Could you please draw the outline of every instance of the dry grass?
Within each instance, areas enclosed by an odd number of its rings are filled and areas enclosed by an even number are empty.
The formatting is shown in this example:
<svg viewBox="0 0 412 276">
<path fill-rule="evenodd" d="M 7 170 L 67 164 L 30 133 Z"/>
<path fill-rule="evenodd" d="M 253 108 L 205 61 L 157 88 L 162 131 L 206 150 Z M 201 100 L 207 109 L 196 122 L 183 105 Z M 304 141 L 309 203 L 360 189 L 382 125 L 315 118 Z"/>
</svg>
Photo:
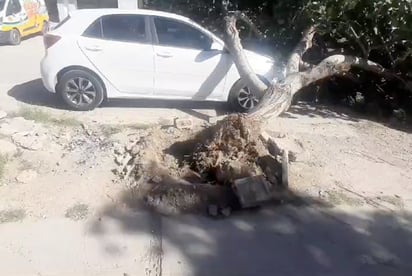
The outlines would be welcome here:
<svg viewBox="0 0 412 276">
<path fill-rule="evenodd" d="M 3 155 L 0 154 L 0 183 L 2 179 L 3 179 L 5 171 L 5 167 L 7 162 L 7 157 Z"/>
<path fill-rule="evenodd" d="M 22 117 L 27 120 L 31 120 L 40 123 L 48 125 L 52 124 L 55 125 L 70 127 L 75 127 L 80 126 L 80 122 L 77 120 L 73 118 L 67 117 L 57 117 L 39 109 L 36 109 L 24 107 L 17 112 L 10 114 L 11 117 Z"/>
</svg>

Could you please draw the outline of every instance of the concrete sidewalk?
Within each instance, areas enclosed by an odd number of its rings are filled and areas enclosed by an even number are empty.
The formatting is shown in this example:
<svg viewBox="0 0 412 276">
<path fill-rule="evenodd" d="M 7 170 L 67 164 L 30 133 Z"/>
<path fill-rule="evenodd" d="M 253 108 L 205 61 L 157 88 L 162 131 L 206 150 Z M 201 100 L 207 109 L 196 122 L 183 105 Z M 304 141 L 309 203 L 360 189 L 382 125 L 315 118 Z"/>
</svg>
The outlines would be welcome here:
<svg viewBox="0 0 412 276">
<path fill-rule="evenodd" d="M 410 259 L 412 252 L 412 237 L 411 216 L 384 213 L 371 210 L 352 210 L 345 212 L 333 213 L 305 207 L 297 209 L 293 208 L 268 208 L 255 213 L 243 213 L 224 220 L 214 220 L 197 216 L 187 216 L 163 218 L 143 212 L 123 211 L 113 211 L 99 218 L 95 217 L 83 222 L 74 222 L 67 219 L 50 219 L 41 221 L 4 224 L 0 225 L 0 275 L 180 275 L 363 275 L 412 275 Z"/>
</svg>

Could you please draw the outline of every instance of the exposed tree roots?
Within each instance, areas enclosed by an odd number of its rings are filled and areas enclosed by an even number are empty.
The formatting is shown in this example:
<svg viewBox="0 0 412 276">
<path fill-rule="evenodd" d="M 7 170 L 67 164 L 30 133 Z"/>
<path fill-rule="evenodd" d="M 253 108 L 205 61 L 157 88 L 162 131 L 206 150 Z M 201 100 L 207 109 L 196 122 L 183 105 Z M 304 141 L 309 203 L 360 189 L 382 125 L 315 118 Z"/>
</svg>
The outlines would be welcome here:
<svg viewBox="0 0 412 276">
<path fill-rule="evenodd" d="M 212 139 L 200 142 L 194 150 L 191 161 L 192 168 L 199 172 L 207 181 L 214 181 L 218 184 L 223 185 L 231 185 L 236 179 L 263 174 L 263 170 L 259 165 L 259 160 L 268 154 L 267 148 L 264 144 L 260 137 L 260 123 L 252 119 L 240 114 L 231 115 L 219 122 L 215 128 Z"/>
</svg>

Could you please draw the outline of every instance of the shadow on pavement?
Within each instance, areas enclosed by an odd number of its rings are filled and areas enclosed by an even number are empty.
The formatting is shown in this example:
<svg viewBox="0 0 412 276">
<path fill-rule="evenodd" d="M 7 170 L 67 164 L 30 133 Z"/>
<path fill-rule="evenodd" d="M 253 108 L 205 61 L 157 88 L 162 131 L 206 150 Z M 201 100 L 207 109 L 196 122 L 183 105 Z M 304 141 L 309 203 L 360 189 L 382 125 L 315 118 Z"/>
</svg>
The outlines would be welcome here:
<svg viewBox="0 0 412 276">
<path fill-rule="evenodd" d="M 125 212 L 118 212 L 114 206 L 105 208 L 101 216 L 115 220 L 124 232 L 139 235 L 156 235 L 155 239 L 160 239 L 159 246 L 156 250 L 162 264 L 162 271 L 169 275 L 334 275 L 355 275 L 364 276 L 387 275 L 412 275 L 412 266 L 410 259 L 412 252 L 412 214 L 398 214 L 380 211 L 341 213 L 316 204 L 299 205 L 269 206 L 257 211 L 248 211 L 235 213 L 228 219 L 212 219 L 202 216 L 187 215 L 163 217 L 158 214 L 152 214 L 150 221 L 136 221 L 136 215 L 142 210 L 136 209 Z M 106 235 L 100 220 L 95 222 L 90 231 L 94 235 Z M 129 202 L 120 202 L 125 204 L 129 206 Z"/>
<path fill-rule="evenodd" d="M 410 119 L 405 121 L 401 121 L 397 120 L 393 117 L 391 118 L 387 118 L 370 115 L 362 113 L 345 106 L 336 105 L 327 105 L 317 104 L 306 102 L 298 102 L 290 107 L 288 111 L 280 116 L 280 117 L 292 119 L 299 119 L 299 116 L 303 116 L 311 118 L 322 118 L 337 119 L 349 122 L 358 122 L 362 120 L 372 121 L 393 129 L 408 133 L 412 133 L 412 122 Z"/>
<path fill-rule="evenodd" d="M 67 109 L 61 100 L 56 95 L 52 93 L 48 93 L 48 92 L 44 87 L 42 83 L 41 79 L 36 79 L 25 83 L 14 86 L 11 90 L 8 91 L 8 95 L 14 98 L 18 101 L 29 105 L 49 107 L 59 109 Z"/>
<path fill-rule="evenodd" d="M 295 115 L 307 116 L 311 118 L 327 118 L 345 120 L 343 121 L 358 122 L 359 120 L 359 115 L 355 113 L 347 108 L 336 106 L 331 106 L 317 105 L 301 102 L 292 106 L 291 106 L 287 113 L 281 116 L 293 119 L 299 119 Z"/>
<path fill-rule="evenodd" d="M 136 99 L 112 99 L 101 104 L 101 108 L 152 108 L 177 109 L 203 120 L 207 120 L 210 116 L 197 111 L 195 109 L 204 110 L 216 110 L 217 115 L 222 115 L 228 112 L 227 110 L 226 103 L 215 102 L 195 101 L 171 100 Z M 8 95 L 14 98 L 18 101 L 27 104 L 42 107 L 40 106 L 66 110 L 68 109 L 59 97 L 52 93 L 49 93 L 43 86 L 41 79 L 36 79 L 31 81 L 15 86 L 10 90 L 8 91 Z"/>
</svg>

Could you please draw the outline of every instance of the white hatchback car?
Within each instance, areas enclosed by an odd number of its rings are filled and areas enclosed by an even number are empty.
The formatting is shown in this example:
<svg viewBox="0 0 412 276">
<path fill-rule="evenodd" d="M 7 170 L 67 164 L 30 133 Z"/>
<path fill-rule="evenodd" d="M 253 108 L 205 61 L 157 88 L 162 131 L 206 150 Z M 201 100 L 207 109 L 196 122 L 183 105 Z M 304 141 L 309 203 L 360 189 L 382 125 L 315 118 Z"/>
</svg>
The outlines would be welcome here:
<svg viewBox="0 0 412 276">
<path fill-rule="evenodd" d="M 65 102 L 75 110 L 91 110 L 100 105 L 103 100 L 113 98 L 134 98 L 177 99 L 203 101 L 228 101 L 237 111 L 247 111 L 257 104 L 261 95 L 253 95 L 243 83 L 229 53 L 225 49 L 224 42 L 216 36 L 189 19 L 175 14 L 146 10 L 95 9 L 75 11 L 54 29 L 44 36 L 46 54 L 41 63 L 41 70 L 44 86 L 51 92 L 60 94 Z M 273 60 L 265 56 L 249 51 L 245 51 L 251 66 L 264 81 L 274 79 Z"/>
</svg>

